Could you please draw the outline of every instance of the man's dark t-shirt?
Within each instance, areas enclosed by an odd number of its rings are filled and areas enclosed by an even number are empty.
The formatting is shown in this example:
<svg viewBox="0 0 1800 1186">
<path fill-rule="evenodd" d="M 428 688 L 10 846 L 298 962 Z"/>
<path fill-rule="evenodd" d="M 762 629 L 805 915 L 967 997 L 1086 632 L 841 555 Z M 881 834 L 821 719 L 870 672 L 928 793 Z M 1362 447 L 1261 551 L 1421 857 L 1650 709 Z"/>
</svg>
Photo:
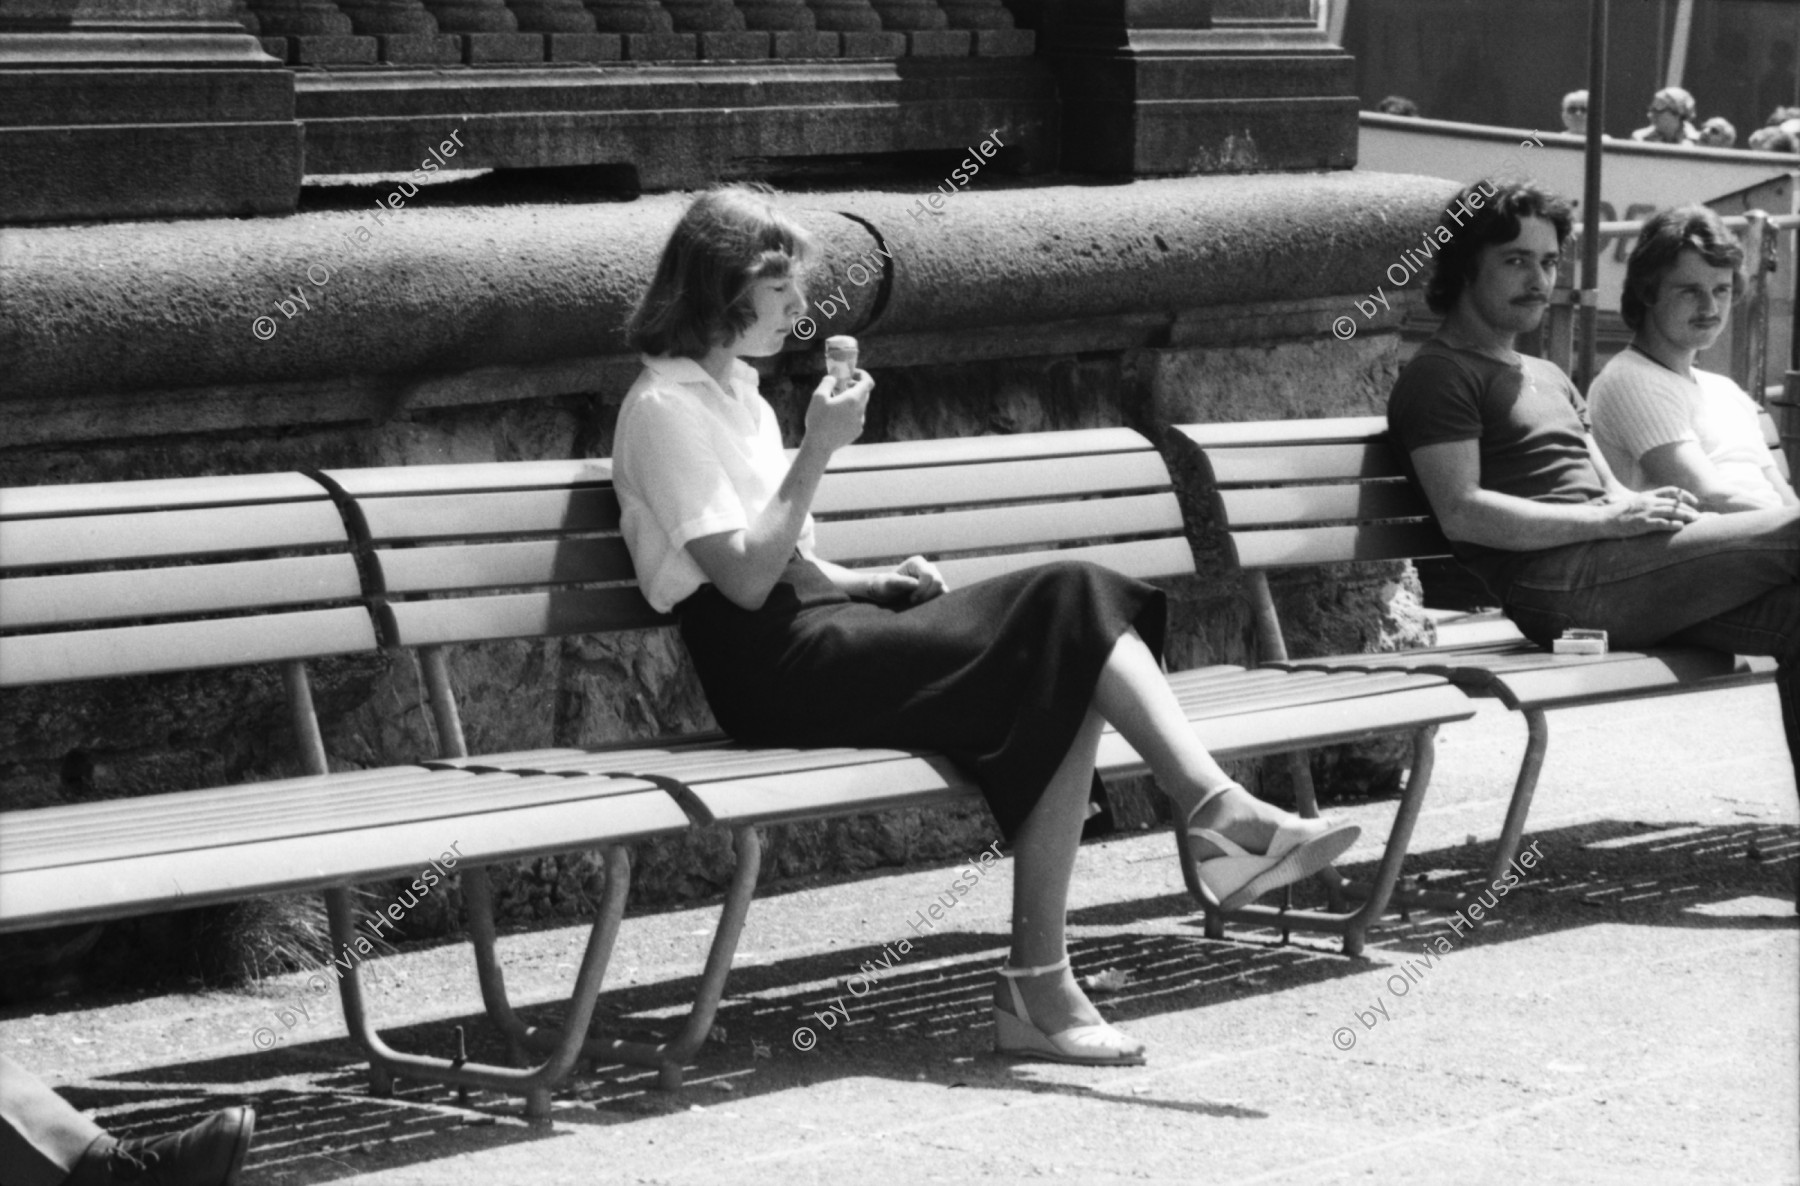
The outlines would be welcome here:
<svg viewBox="0 0 1800 1186">
<path fill-rule="evenodd" d="M 1523 355 L 1517 367 L 1477 353 L 1450 347 L 1434 339 L 1424 344 L 1402 370 L 1390 394 L 1387 413 L 1390 432 L 1406 475 L 1418 485 L 1410 454 L 1422 446 L 1468 440 L 1479 441 L 1481 488 L 1537 501 L 1560 503 L 1592 503 L 1606 496 L 1586 444 L 1586 403 L 1565 374 L 1551 362 Z M 1517 553 L 1453 540 L 1454 555 L 1484 575 L 1494 561 Z"/>
</svg>

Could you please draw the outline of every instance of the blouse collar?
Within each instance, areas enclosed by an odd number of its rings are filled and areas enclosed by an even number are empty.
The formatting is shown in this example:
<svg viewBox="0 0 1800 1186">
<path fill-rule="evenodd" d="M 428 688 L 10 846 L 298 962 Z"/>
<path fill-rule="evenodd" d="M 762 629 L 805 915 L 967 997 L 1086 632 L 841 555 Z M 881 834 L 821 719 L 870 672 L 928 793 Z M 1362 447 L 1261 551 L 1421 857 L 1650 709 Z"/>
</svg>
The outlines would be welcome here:
<svg viewBox="0 0 1800 1186">
<path fill-rule="evenodd" d="M 699 384 L 718 390 L 718 386 L 713 378 L 696 360 L 682 356 L 656 356 L 645 354 L 640 356 L 642 364 L 664 380 L 686 384 Z M 734 388 L 741 387 L 753 392 L 758 388 L 758 375 L 754 368 L 739 358 L 733 360 L 730 378 Z M 727 396 L 740 397 L 739 391 L 726 391 Z"/>
</svg>

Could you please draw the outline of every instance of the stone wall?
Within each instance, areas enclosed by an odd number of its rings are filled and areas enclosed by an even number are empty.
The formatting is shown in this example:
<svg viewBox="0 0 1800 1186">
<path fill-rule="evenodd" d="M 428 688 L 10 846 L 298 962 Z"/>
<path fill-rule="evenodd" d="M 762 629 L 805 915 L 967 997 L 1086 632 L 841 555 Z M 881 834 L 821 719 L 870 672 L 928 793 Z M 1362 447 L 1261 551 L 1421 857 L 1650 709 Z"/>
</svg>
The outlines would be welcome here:
<svg viewBox="0 0 1800 1186">
<path fill-rule="evenodd" d="M 0 231 L 0 288 L 17 298 L 0 307 L 0 483 L 7 486 L 330 467 L 605 455 L 632 364 L 618 328 L 683 200 L 673 197 L 610 205 L 420 208 L 340 270 L 267 342 L 250 325 L 354 215 L 320 212 L 271 224 L 175 223 Z M 807 193 L 790 199 L 834 259 L 811 289 L 816 304 L 841 289 L 847 303 L 820 331 L 858 333 L 878 385 L 866 441 L 1128 425 L 1154 435 L 1172 423 L 1378 412 L 1396 368 L 1398 314 L 1343 342 L 1328 327 L 1435 214 L 1450 186 L 1430 179 L 1334 174 L 1007 188 L 961 194 L 929 222 L 911 215 L 917 194 Z M 0 808 L 125 796 L 298 774 L 275 671 L 255 669 L 10 691 L 0 697 Z M 706 727 L 711 720 L 678 639 L 665 631 L 465 647 L 451 661 L 471 751 L 611 743 Z M 409 654 L 317 663 L 315 694 L 334 768 L 409 762 L 437 752 L 420 676 Z M 994 836 L 985 809 L 975 806 L 772 828 L 766 880 L 967 856 Z M 1322 578 L 1277 582 L 1294 652 L 1388 647 L 1420 636 L 1415 590 L 1402 567 L 1364 566 Z M 1251 661 L 1250 614 L 1237 583 L 1201 536 L 1202 575 L 1175 587 L 1170 665 Z M 731 869 L 728 836 L 715 832 L 644 844 L 635 855 L 635 906 L 703 899 L 721 889 Z M 501 911 L 513 919 L 584 914 L 598 889 L 597 863 L 573 858 L 528 862 L 498 876 Z M 816 345 L 769 362 L 763 384 L 792 444 L 821 362 Z M 1114 791 L 1121 826 L 1148 825 L 1158 804 L 1141 783 Z M 1322 789 L 1378 787 L 1398 770 L 1389 761 L 1328 776 Z M 875 259 L 883 270 L 858 286 L 848 261 Z M 408 920 L 427 930 L 443 921 L 424 907 Z"/>
</svg>

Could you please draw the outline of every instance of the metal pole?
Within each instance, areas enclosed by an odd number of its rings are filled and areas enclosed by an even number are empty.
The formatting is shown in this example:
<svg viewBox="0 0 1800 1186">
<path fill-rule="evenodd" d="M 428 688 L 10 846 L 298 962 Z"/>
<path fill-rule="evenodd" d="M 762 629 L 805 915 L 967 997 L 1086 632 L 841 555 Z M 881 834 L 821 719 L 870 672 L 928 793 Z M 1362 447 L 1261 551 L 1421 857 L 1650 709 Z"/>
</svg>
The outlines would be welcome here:
<svg viewBox="0 0 1800 1186">
<path fill-rule="evenodd" d="M 1693 0 L 1678 0 L 1671 46 L 1665 74 L 1665 86 L 1682 86 L 1689 50 L 1693 11 Z"/>
<path fill-rule="evenodd" d="M 1582 257 L 1579 332 L 1579 359 L 1574 381 L 1584 393 L 1594 373 L 1597 325 L 1597 284 L 1601 213 L 1602 131 L 1605 119 L 1605 96 L 1608 0 L 1590 0 L 1590 56 L 1588 85 L 1589 99 L 1583 204 Z"/>
</svg>

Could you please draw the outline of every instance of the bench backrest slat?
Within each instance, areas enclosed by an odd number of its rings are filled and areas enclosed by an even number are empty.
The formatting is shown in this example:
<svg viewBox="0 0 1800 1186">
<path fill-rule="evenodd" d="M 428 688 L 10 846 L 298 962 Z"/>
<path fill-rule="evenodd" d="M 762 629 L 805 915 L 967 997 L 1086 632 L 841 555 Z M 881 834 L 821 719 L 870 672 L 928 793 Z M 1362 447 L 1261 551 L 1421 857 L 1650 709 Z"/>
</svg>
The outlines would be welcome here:
<svg viewBox="0 0 1800 1186">
<path fill-rule="evenodd" d="M 1218 498 L 1232 527 L 1237 529 L 1310 523 L 1429 517 L 1429 505 L 1411 483 L 1403 481 L 1380 481 L 1353 485 L 1297 486 L 1219 490 Z"/>
<path fill-rule="evenodd" d="M 1332 443 L 1292 446 L 1225 447 L 1207 450 L 1212 481 L 1219 485 L 1266 485 L 1287 482 L 1329 482 L 1391 477 L 1400 473 L 1398 460 L 1385 439 L 1354 443 Z"/>
<path fill-rule="evenodd" d="M 654 612 L 635 586 L 594 589 L 566 589 L 514 594 L 390 603 L 388 607 L 394 626 L 394 642 L 402 646 L 432 646 L 466 642 L 600 632 L 649 627 L 673 620 Z"/>
<path fill-rule="evenodd" d="M 842 564 L 855 565 L 919 553 L 937 556 L 961 552 L 1089 540 L 1098 537 L 1181 532 L 1183 523 L 1178 502 L 1164 493 L 1072 502 L 1028 504 L 976 510 L 821 522 L 816 526 L 819 553 Z"/>
<path fill-rule="evenodd" d="M 488 491 L 544 489 L 564 489 L 610 483 L 612 466 L 609 458 L 434 464 L 323 471 L 325 475 L 353 498 L 375 498 L 419 494 L 442 495 Z"/>
<path fill-rule="evenodd" d="M 0 628 L 12 629 L 78 621 L 102 621 L 358 600 L 363 592 L 354 560 L 347 553 L 176 567 L 0 579 Z"/>
<path fill-rule="evenodd" d="M 1239 567 L 1253 569 L 1334 562 L 1428 558 L 1450 554 L 1449 544 L 1434 522 L 1405 522 L 1395 523 L 1253 531 L 1232 534 Z"/>
<path fill-rule="evenodd" d="M 468 539 L 517 534 L 613 531 L 619 526 L 619 511 L 616 497 L 610 488 L 583 486 L 578 488 L 365 498 L 359 500 L 372 539 L 378 542 L 401 540 Z"/>
<path fill-rule="evenodd" d="M 322 498 L 315 502 L 0 521 L 0 569 L 8 571 L 98 563 L 115 563 L 250 551 L 342 545 L 348 540 L 340 515 L 334 504 Z"/>
<path fill-rule="evenodd" d="M 372 621 L 364 607 L 303 611 L 285 614 L 0 637 L 0 688 L 263 663 L 372 650 L 377 646 Z"/>
<path fill-rule="evenodd" d="M 1147 580 L 1190 574 L 1195 570 L 1191 545 L 1182 537 L 1166 538 L 1017 553 L 951 558 L 938 563 L 940 570 L 953 588 L 1018 570 L 1056 561 L 1085 560 L 1111 568 L 1125 575 Z"/>
<path fill-rule="evenodd" d="M 834 455 L 831 465 L 832 472 L 845 473 L 865 469 L 905 469 L 940 465 L 961 466 L 999 461 L 1015 462 L 1092 456 L 1108 453 L 1141 453 L 1149 446 L 1145 438 L 1133 428 L 1114 427 L 997 435 L 942 438 L 854 445 Z"/>
<path fill-rule="evenodd" d="M 299 473 L 260 474 L 62 484 L 0 489 L 0 520 L 97 515 L 173 509 L 320 501 L 326 494 L 318 483 Z"/>
<path fill-rule="evenodd" d="M 621 537 L 565 539 L 522 542 L 376 549 L 374 555 L 388 593 L 397 594 L 469 589 L 634 581 L 632 559 Z"/>
<path fill-rule="evenodd" d="M 1287 420 L 1197 423 L 1180 426 L 1179 431 L 1196 446 L 1204 449 L 1273 446 L 1285 449 L 1298 445 L 1316 445 L 1336 443 L 1360 444 L 1386 433 L 1386 420 L 1381 416 L 1354 417 L 1309 419 L 1302 421 Z"/>
<path fill-rule="evenodd" d="M 1048 461 L 1010 461 L 901 470 L 835 469 L 822 482 L 812 507 L 815 516 L 905 510 L 1045 499 L 1168 488 L 1168 473 L 1160 456 L 1146 447 L 1137 452 L 1060 458 Z"/>
</svg>

